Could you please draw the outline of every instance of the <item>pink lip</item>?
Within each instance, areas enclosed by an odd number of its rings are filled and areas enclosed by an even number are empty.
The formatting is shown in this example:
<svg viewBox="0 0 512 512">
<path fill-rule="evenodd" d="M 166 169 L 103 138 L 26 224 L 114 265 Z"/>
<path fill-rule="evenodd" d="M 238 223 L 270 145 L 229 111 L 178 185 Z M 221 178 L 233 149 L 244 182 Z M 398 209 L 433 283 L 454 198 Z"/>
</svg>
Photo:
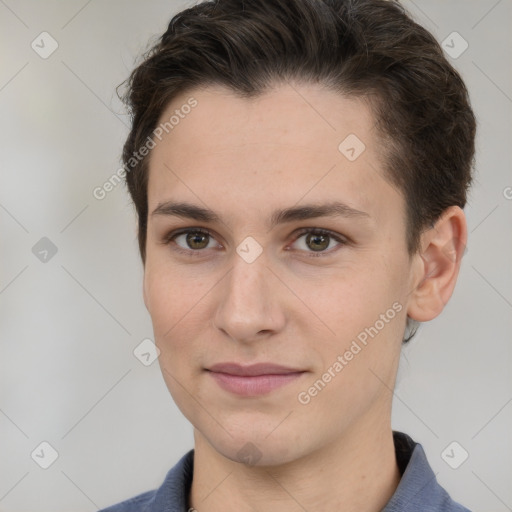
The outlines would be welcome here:
<svg viewBox="0 0 512 512">
<path fill-rule="evenodd" d="M 227 362 L 225 363 L 218 363 L 208 368 L 209 371 L 228 374 L 232 375 L 245 376 L 277 375 L 287 374 L 292 373 L 303 372 L 304 370 L 296 368 L 292 368 L 274 364 L 272 363 L 259 363 L 246 366 L 231 362 Z"/>
<path fill-rule="evenodd" d="M 294 380 L 302 375 L 306 371 L 293 368 L 290 368 L 270 363 L 260 363 L 247 366 L 243 366 L 236 363 L 221 363 L 214 365 L 208 369 L 209 373 L 216 381 L 220 387 L 237 395 L 250 396 L 255 396 L 268 393 Z"/>
</svg>

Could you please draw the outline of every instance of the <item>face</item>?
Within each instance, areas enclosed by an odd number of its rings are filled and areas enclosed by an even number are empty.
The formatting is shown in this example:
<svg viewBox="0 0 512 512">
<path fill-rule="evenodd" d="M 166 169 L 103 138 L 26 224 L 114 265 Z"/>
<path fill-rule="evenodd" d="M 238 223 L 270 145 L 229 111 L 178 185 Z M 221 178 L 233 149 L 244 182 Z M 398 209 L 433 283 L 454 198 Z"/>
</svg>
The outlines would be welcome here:
<svg viewBox="0 0 512 512">
<path fill-rule="evenodd" d="M 178 123 L 152 148 L 148 189 L 149 210 L 144 285 L 144 299 L 152 319 L 162 374 L 175 402 L 194 427 L 218 453 L 237 461 L 247 450 L 258 465 L 285 463 L 335 445 L 342 437 L 364 431 L 389 418 L 392 394 L 410 294 L 414 279 L 405 237 L 405 204 L 402 194 L 383 178 L 383 157 L 370 108 L 361 99 L 350 99 L 315 85 L 281 85 L 256 99 L 242 99 L 220 86 L 192 90 L 176 98 L 160 118 L 167 122 L 178 109 L 182 114 Z M 252 368 L 257 376 L 233 376 L 241 371 L 227 367 L 212 371 L 219 363 L 236 363 L 244 368 L 259 362 L 282 367 Z M 192 97 L 197 102 L 193 108 L 182 108 Z"/>
</svg>

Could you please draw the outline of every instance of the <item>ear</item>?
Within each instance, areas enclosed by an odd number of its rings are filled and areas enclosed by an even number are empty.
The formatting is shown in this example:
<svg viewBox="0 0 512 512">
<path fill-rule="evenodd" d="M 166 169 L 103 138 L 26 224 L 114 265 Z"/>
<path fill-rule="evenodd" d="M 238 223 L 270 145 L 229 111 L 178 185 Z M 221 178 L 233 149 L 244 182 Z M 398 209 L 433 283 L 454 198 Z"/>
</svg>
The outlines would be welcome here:
<svg viewBox="0 0 512 512">
<path fill-rule="evenodd" d="M 419 252 L 414 256 L 416 269 L 415 286 L 412 292 L 407 311 L 408 316 L 417 321 L 422 322 L 431 320 L 439 315 L 450 298 L 454 289 L 460 268 L 462 258 L 465 252 L 467 240 L 467 225 L 465 215 L 461 208 L 457 206 L 452 206 L 445 210 L 433 227 L 425 231 L 421 236 Z"/>
</svg>

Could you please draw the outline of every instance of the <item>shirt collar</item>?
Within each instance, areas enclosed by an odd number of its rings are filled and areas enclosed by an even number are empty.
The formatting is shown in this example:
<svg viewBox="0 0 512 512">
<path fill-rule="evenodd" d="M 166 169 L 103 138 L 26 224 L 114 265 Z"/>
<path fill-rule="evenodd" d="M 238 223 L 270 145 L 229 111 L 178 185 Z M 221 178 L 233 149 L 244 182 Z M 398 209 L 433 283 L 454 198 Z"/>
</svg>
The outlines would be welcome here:
<svg viewBox="0 0 512 512">
<path fill-rule="evenodd" d="M 393 436 L 397 463 L 401 475 L 401 479 L 397 488 L 382 512 L 403 512 L 413 510 L 417 510 L 437 512 L 469 512 L 469 510 L 451 500 L 450 496 L 439 484 L 428 462 L 421 444 L 415 442 L 406 434 L 393 430 Z M 194 461 L 194 450 L 192 449 L 184 455 L 168 473 L 163 484 L 156 492 L 153 502 L 147 510 L 153 512 L 188 512 L 188 498 L 192 481 Z"/>
<path fill-rule="evenodd" d="M 382 512 L 404 512 L 410 510 L 416 510 L 442 512 L 469 512 L 469 510 L 454 502 L 443 488 L 437 483 L 436 477 L 429 464 L 422 446 L 414 441 L 406 434 L 394 431 L 393 436 L 398 467 L 402 475 L 398 487 Z"/>
</svg>

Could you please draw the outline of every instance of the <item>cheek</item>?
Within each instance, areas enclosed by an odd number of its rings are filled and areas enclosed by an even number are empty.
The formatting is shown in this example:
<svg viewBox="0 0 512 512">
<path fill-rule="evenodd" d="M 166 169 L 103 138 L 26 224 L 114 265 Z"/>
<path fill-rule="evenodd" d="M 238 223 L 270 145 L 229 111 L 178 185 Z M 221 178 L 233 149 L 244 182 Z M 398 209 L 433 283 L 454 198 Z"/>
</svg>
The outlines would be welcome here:
<svg viewBox="0 0 512 512">
<path fill-rule="evenodd" d="M 200 300 L 206 294 L 208 289 L 205 282 L 197 279 L 190 281 L 184 278 L 177 268 L 165 269 L 150 265 L 146 267 L 145 286 L 148 302 L 148 310 L 151 317 L 156 345 L 160 351 L 158 360 L 165 383 L 176 404 L 187 417 L 191 417 L 194 409 L 191 405 L 189 392 L 197 396 L 197 391 L 194 387 L 195 383 L 195 376 L 190 373 L 202 367 L 201 353 L 197 349 L 197 340 L 201 338 L 201 333 L 205 325 L 205 303 Z"/>
<path fill-rule="evenodd" d="M 369 368 L 382 371 L 387 375 L 395 360 L 397 351 L 400 347 L 401 335 L 405 321 L 405 307 L 403 303 L 404 280 L 400 270 L 390 268 L 383 259 L 348 271 L 344 277 L 334 278 L 316 288 L 313 295 L 309 292 L 308 302 L 327 328 L 323 329 L 326 334 L 315 350 L 319 351 L 323 367 L 328 368 L 336 361 L 338 356 L 347 354 L 349 371 L 344 372 L 346 379 L 358 379 L 364 365 L 365 381 L 369 375 Z M 306 329 L 306 317 L 302 328 Z M 313 319 L 311 315 L 307 315 L 309 319 Z"/>
<path fill-rule="evenodd" d="M 375 274 L 370 279 L 364 278 L 354 279 L 351 283 L 345 282 L 343 286 L 326 286 L 324 294 L 319 294 L 313 303 L 320 316 L 335 334 L 318 341 L 314 349 L 319 354 L 321 363 L 317 366 L 315 374 L 301 391 L 312 400 L 304 410 L 334 428 L 344 425 L 348 425 L 367 410 L 378 400 L 383 397 L 388 401 L 393 382 L 401 343 L 400 330 L 403 324 L 405 311 L 390 283 L 382 280 L 382 275 L 377 282 Z"/>
<path fill-rule="evenodd" d="M 207 287 L 205 282 L 199 278 L 186 278 L 179 266 L 150 262 L 146 267 L 144 279 L 145 292 L 148 300 L 148 309 L 154 324 L 161 335 L 161 330 L 165 327 L 169 329 L 178 323 L 182 319 L 186 322 L 186 313 L 193 310 L 194 305 L 198 303 L 204 293 L 203 288 Z"/>
<path fill-rule="evenodd" d="M 145 291 L 147 298 L 148 309 L 152 321 L 156 344 L 160 351 L 160 359 L 167 366 L 175 367 L 174 361 L 185 358 L 186 354 L 194 345 L 194 339 L 198 338 L 199 333 L 205 326 L 205 301 L 207 297 L 208 284 L 205 280 L 197 279 L 190 280 L 183 277 L 178 268 L 168 269 L 160 267 L 150 266 L 146 269 L 145 280 Z"/>
<path fill-rule="evenodd" d="M 365 265 L 356 265 L 338 274 L 332 274 L 325 279 L 314 282 L 297 283 L 300 290 L 300 295 L 306 299 L 305 301 L 330 330 L 331 338 L 336 338 L 338 342 L 346 340 L 355 336 L 363 329 L 371 324 L 395 302 L 393 284 L 388 275 L 379 268 L 378 263 Z"/>
</svg>

